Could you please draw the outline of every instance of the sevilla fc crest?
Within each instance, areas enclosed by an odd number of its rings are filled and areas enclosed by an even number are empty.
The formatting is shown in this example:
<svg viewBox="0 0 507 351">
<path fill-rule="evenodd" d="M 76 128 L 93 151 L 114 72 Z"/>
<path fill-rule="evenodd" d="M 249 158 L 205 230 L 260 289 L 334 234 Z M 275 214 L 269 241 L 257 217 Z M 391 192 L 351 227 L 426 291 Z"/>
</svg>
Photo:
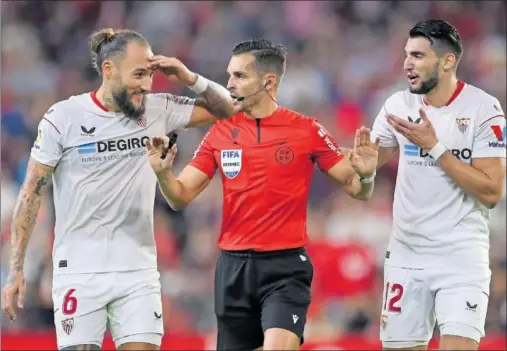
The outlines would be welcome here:
<svg viewBox="0 0 507 351">
<path fill-rule="evenodd" d="M 386 315 L 382 315 L 381 318 L 381 327 L 384 332 L 386 329 L 388 320 L 388 316 Z"/>
<path fill-rule="evenodd" d="M 468 127 L 470 123 L 470 118 L 456 118 L 456 122 L 461 133 L 465 133 L 468 128 Z"/>
<path fill-rule="evenodd" d="M 239 150 L 221 150 L 221 164 L 223 172 L 228 179 L 233 179 L 240 173 L 242 166 L 242 150 L 238 149 Z"/>
<path fill-rule="evenodd" d="M 62 320 L 62 327 L 65 333 L 69 335 L 73 329 L 74 323 L 74 318 L 69 318 Z"/>
</svg>

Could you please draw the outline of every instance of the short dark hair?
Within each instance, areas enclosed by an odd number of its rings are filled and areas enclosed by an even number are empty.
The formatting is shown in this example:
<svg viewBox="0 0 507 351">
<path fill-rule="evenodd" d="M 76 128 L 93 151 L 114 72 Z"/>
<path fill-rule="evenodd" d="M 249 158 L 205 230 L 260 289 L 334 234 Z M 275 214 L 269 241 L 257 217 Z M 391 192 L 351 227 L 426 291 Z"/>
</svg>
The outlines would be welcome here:
<svg viewBox="0 0 507 351">
<path fill-rule="evenodd" d="M 133 41 L 149 46 L 148 41 L 139 33 L 135 31 L 127 29 L 114 30 L 111 28 L 105 28 L 92 33 L 89 39 L 89 44 L 91 51 L 91 55 L 92 65 L 100 76 L 102 72 L 101 66 L 104 61 L 116 55 L 124 55 L 127 44 Z"/>
<path fill-rule="evenodd" d="M 463 53 L 463 49 L 461 39 L 457 29 L 446 21 L 438 19 L 430 19 L 418 23 L 410 30 L 409 35 L 411 38 L 420 37 L 424 37 L 428 39 L 435 50 L 440 55 L 446 52 L 452 52 L 456 57 L 458 62 Z"/>
<path fill-rule="evenodd" d="M 233 55 L 239 55 L 245 53 L 252 54 L 255 58 L 255 69 L 261 73 L 274 72 L 277 76 L 277 81 L 280 82 L 285 72 L 286 64 L 287 51 L 286 47 L 280 44 L 275 44 L 266 39 L 256 39 L 252 40 L 244 41 L 234 46 L 232 51 Z"/>
</svg>

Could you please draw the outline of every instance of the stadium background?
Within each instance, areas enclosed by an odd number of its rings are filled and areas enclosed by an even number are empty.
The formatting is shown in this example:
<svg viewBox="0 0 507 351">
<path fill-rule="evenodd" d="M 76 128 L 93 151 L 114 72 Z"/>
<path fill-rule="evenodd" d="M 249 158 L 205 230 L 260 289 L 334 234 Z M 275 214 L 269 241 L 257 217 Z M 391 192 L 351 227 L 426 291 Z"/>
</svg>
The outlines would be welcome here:
<svg viewBox="0 0 507 351">
<path fill-rule="evenodd" d="M 38 121 L 49 106 L 59 100 L 97 88 L 101 84 L 89 65 L 88 36 L 95 29 L 105 27 L 128 27 L 140 31 L 151 43 L 155 52 L 181 59 L 189 68 L 225 84 L 225 71 L 233 44 L 245 39 L 265 37 L 289 47 L 287 72 L 279 92 L 279 101 L 285 106 L 319 118 L 343 146 L 351 147 L 354 130 L 361 125 L 371 125 L 384 99 L 407 84 L 402 71 L 403 50 L 409 28 L 418 20 L 437 16 L 449 21 L 461 31 L 465 52 L 458 72 L 460 78 L 496 96 L 506 110 L 506 2 L 345 1 L 341 2 L 295 1 L 288 2 L 248 1 L 225 2 L 21 1 L 2 1 L 2 29 L 1 231 L 1 278 L 3 287 L 8 270 L 10 222 L 16 196 L 23 178 L 30 149 L 36 134 Z M 308 224 L 315 270 L 314 295 L 306 331 L 307 348 L 378 348 L 379 312 L 382 288 L 382 260 L 390 231 L 392 200 L 397 164 L 396 159 L 380 171 L 373 199 L 369 203 L 350 199 L 317 172 L 310 193 Z M 212 298 L 212 282 L 221 214 L 221 183 L 217 178 L 184 212 L 173 213 L 159 196 L 156 203 L 155 229 L 162 283 L 166 332 L 163 348 L 184 349 L 213 348 L 215 329 Z M 51 247 L 54 216 L 49 196 L 43 207 L 27 253 L 25 273 L 28 285 L 25 307 L 14 324 L 2 318 L 2 343 L 4 348 L 55 348 L 51 293 Z M 505 221 L 506 196 L 493 212 L 491 253 L 493 276 L 487 326 L 488 338 L 482 348 L 505 348 L 506 315 L 505 250 L 506 226 Z M 206 129 L 180 132 L 177 172 L 186 164 Z M 189 90 L 156 74 L 153 91 L 190 95 Z"/>
</svg>

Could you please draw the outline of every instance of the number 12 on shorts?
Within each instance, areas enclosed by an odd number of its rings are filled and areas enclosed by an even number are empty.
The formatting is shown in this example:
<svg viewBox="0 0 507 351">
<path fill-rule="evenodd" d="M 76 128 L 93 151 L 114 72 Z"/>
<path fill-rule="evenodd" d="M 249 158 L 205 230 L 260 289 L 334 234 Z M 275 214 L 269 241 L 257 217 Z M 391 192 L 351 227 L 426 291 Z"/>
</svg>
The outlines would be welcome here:
<svg viewBox="0 0 507 351">
<path fill-rule="evenodd" d="M 396 283 L 392 284 L 389 282 L 386 283 L 385 291 L 384 304 L 383 309 L 391 312 L 400 313 L 402 309 L 399 303 L 404 293 L 404 289 L 402 285 Z"/>
</svg>

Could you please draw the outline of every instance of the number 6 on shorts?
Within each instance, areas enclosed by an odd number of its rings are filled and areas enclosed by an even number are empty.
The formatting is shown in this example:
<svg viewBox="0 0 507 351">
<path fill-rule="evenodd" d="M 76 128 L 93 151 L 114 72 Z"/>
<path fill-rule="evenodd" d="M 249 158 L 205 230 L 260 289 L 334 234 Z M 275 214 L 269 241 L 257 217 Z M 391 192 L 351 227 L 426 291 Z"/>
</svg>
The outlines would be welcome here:
<svg viewBox="0 0 507 351">
<path fill-rule="evenodd" d="M 71 295 L 77 290 L 75 289 L 69 289 L 65 295 L 63 300 L 62 309 L 62 313 L 65 315 L 71 315 L 75 313 L 77 309 L 77 298 Z"/>
</svg>

